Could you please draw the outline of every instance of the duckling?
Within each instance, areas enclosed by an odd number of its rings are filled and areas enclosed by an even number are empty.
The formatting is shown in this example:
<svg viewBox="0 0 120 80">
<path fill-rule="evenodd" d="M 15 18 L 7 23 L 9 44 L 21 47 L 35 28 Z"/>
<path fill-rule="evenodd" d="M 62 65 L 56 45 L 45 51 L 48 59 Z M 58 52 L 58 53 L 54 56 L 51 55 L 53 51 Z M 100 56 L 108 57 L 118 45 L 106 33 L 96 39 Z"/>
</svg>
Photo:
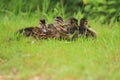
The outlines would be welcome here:
<svg viewBox="0 0 120 80">
<path fill-rule="evenodd" d="M 31 36 L 32 32 L 32 30 L 36 27 L 26 27 L 28 28 L 24 28 L 17 31 L 16 34 L 22 34 L 26 37 L 27 37 Z"/>
<path fill-rule="evenodd" d="M 80 21 L 79 29 L 79 33 L 81 36 L 92 37 L 96 37 L 97 36 L 96 31 L 89 27 L 91 26 L 88 25 L 88 21 L 87 18 L 82 18 Z"/>
<path fill-rule="evenodd" d="M 49 29 L 56 28 L 59 26 L 62 26 L 63 22 L 64 22 L 62 17 L 59 16 L 55 17 L 54 21 L 52 22 L 54 23 L 48 24 L 48 27 Z"/>
<path fill-rule="evenodd" d="M 37 27 L 38 26 L 34 27 L 29 27 L 21 29 L 16 32 L 18 34 L 22 34 L 26 37 L 30 37 L 30 36 L 35 38 L 39 37 L 39 39 L 42 35 L 46 35 L 47 32 L 46 23 L 44 19 L 41 19 L 39 23 L 39 26 Z M 41 36 L 40 37 L 40 35 L 41 35 Z"/>
<path fill-rule="evenodd" d="M 67 31 L 69 34 L 73 34 L 74 32 L 78 30 L 78 20 L 75 18 L 72 18 L 68 19 L 66 23 L 68 24 L 67 27 Z"/>
<path fill-rule="evenodd" d="M 58 17 L 55 17 L 54 21 L 54 25 L 57 24 L 55 25 L 60 24 L 64 22 L 62 17 L 61 16 L 57 16 Z"/>
<path fill-rule="evenodd" d="M 39 26 L 37 27 L 42 28 L 43 33 L 46 33 L 47 31 L 46 23 L 45 19 L 41 19 L 39 22 Z"/>
<path fill-rule="evenodd" d="M 66 25 L 64 22 L 62 17 L 60 16 L 56 16 L 58 17 L 55 17 L 53 24 L 55 28 L 59 31 L 64 32 L 62 33 L 67 33 L 67 32 L 65 24 Z"/>
<path fill-rule="evenodd" d="M 39 22 L 39 26 L 33 29 L 32 32 L 32 36 L 35 38 L 46 39 L 47 37 L 48 32 L 47 27 L 47 25 L 45 19 L 41 19 Z"/>
</svg>

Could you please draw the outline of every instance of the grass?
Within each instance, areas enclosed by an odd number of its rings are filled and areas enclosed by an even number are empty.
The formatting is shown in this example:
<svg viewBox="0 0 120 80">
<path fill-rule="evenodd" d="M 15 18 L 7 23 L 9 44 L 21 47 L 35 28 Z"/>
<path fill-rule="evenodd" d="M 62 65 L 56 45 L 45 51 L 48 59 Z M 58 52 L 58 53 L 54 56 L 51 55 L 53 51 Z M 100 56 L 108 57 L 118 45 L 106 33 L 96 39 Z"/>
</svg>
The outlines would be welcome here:
<svg viewBox="0 0 120 80">
<path fill-rule="evenodd" d="M 103 25 L 99 23 L 99 21 L 90 20 L 89 19 L 91 27 L 97 31 L 98 36 L 96 40 L 80 38 L 75 41 L 70 41 L 60 40 L 62 41 L 50 39 L 48 40 L 36 40 L 32 38 L 28 38 L 22 37 L 20 39 L 16 39 L 16 35 L 13 34 L 19 29 L 29 26 L 37 26 L 38 22 L 40 16 L 36 15 L 35 15 L 31 17 L 25 17 L 25 18 L 20 15 L 16 16 L 14 16 L 10 17 L 6 16 L 2 17 L 2 18 L 0 22 L 0 75 L 10 75 L 12 74 L 20 76 L 20 80 L 24 80 L 38 76 L 42 79 L 45 80 L 119 80 L 120 78 L 120 34 L 120 28 L 118 23 L 114 23 L 113 25 L 115 26 L 111 27 L 110 27 L 106 24 Z M 48 22 L 52 22 L 53 16 L 48 16 L 47 19 Z M 77 16 L 73 16 L 77 18 L 78 18 Z"/>
</svg>

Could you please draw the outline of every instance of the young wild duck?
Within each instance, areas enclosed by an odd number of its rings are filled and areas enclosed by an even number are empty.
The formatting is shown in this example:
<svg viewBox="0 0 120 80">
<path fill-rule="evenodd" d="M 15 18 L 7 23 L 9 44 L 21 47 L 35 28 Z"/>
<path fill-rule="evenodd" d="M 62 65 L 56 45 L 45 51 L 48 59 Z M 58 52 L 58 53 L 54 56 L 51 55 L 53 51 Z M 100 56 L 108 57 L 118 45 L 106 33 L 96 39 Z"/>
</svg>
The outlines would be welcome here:
<svg viewBox="0 0 120 80">
<path fill-rule="evenodd" d="M 56 27 L 57 30 L 64 33 L 67 33 L 66 25 L 65 22 L 64 22 L 62 17 L 59 16 L 55 17 L 53 24 L 55 28 Z"/>
<path fill-rule="evenodd" d="M 43 39 L 47 39 L 48 37 L 47 33 L 48 35 L 47 25 L 45 19 L 41 19 L 39 22 L 39 26 L 35 28 L 32 30 L 33 34 L 32 33 L 33 37 Z"/>
<path fill-rule="evenodd" d="M 21 29 L 16 32 L 17 35 L 21 34 L 25 36 L 26 37 L 30 37 L 32 34 L 33 29 L 37 27 L 28 27 L 26 28 Z"/>
<path fill-rule="evenodd" d="M 88 25 L 88 21 L 87 18 L 83 18 L 80 20 L 79 31 L 80 36 L 91 37 L 97 37 L 96 31 L 89 27 L 91 26 Z"/>
<path fill-rule="evenodd" d="M 39 26 L 38 27 L 42 29 L 43 33 L 47 33 L 47 25 L 45 19 L 41 19 L 39 22 Z"/>
<path fill-rule="evenodd" d="M 70 34 L 72 34 L 76 31 L 78 31 L 78 20 L 75 18 L 71 18 L 67 20 L 69 21 L 65 22 L 67 23 L 67 32 Z"/>
<path fill-rule="evenodd" d="M 36 34 L 46 33 L 47 31 L 46 27 L 45 26 L 45 20 L 43 19 L 42 21 L 41 19 L 38 27 L 29 27 L 22 29 L 18 30 L 17 33 L 18 34 L 22 34 L 26 37 L 30 37 L 31 36 L 35 37 L 35 33 Z M 37 38 L 37 35 L 36 36 Z"/>
<path fill-rule="evenodd" d="M 43 18 L 42 21 L 41 19 L 39 24 L 41 24 L 37 27 L 29 27 L 22 29 L 18 30 L 17 33 L 18 34 L 23 34 L 23 36 L 27 37 L 31 37 L 29 36 L 36 38 L 41 38 L 44 34 L 45 36 L 45 34 L 47 31 L 45 23 L 45 20 Z"/>
</svg>

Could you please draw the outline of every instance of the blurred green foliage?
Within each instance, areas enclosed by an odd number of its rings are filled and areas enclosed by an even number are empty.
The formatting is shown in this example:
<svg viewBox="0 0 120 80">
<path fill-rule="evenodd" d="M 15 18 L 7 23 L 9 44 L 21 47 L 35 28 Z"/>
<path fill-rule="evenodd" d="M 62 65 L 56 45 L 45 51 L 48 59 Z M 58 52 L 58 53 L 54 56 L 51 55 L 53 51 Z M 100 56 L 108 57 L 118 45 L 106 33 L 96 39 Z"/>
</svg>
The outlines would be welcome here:
<svg viewBox="0 0 120 80">
<path fill-rule="evenodd" d="M 106 22 L 110 23 L 112 21 L 119 21 L 118 18 L 120 15 L 120 7 L 119 9 L 120 1 L 118 0 L 99 0 L 101 1 L 97 0 L 99 1 L 93 1 L 92 3 L 92 1 L 88 3 L 88 6 L 87 4 L 85 8 L 85 12 L 86 12 L 88 16 L 93 16 L 91 17 L 96 18 L 100 19 L 100 18 L 104 20 L 104 22 Z"/>
<path fill-rule="evenodd" d="M 83 4 L 83 0 L 54 0 L 55 1 L 51 0 L 0 0 L 0 14 L 5 15 L 16 15 L 20 14 L 22 15 L 26 15 L 30 16 L 33 13 L 37 13 L 38 15 L 42 15 L 46 16 L 51 15 L 51 13 L 52 11 L 52 14 L 54 11 L 54 14 L 53 14 L 52 15 L 56 16 L 57 15 L 62 15 L 64 17 L 68 16 L 72 16 L 78 13 L 79 12 L 81 12 L 83 16 L 93 19 L 101 19 L 102 22 L 106 22 L 110 23 L 112 21 L 119 21 L 120 12 L 119 3 L 120 5 L 120 0 L 84 0 L 86 1 L 86 5 L 84 2 Z"/>
</svg>

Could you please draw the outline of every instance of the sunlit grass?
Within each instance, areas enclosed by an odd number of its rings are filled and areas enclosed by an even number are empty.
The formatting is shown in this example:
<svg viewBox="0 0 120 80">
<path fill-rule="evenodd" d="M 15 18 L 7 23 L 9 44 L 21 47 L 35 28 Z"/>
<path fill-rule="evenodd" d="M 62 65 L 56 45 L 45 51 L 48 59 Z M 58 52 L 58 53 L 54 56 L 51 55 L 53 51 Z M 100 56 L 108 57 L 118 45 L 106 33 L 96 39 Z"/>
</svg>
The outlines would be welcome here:
<svg viewBox="0 0 120 80">
<path fill-rule="evenodd" d="M 45 18 L 48 23 L 52 22 L 55 16 L 61 16 L 66 20 L 70 17 L 74 17 L 79 20 L 84 16 L 78 6 L 78 12 L 73 12 L 70 10 L 71 12 L 65 12 L 67 6 L 63 6 L 63 0 L 60 0 L 60 3 L 56 3 L 52 6 L 50 6 L 50 5 L 52 1 L 44 0 L 43 2 L 40 0 L 35 1 L 31 0 L 27 1 L 19 0 L 12 0 L 8 2 L 8 0 L 0 0 L 0 78 L 1 80 L 1 76 L 14 76 L 12 77 L 16 79 L 6 79 L 9 80 L 27 80 L 36 76 L 42 78 L 39 80 L 119 80 L 120 78 L 120 27 L 118 23 L 113 23 L 112 27 L 107 24 L 99 24 L 103 21 L 104 17 L 100 17 L 99 15 L 95 16 L 100 18 L 96 20 L 88 20 L 90 25 L 91 25 L 91 28 L 95 29 L 97 33 L 97 39 L 92 39 L 78 38 L 78 39 L 74 41 L 58 40 L 51 39 L 47 40 L 38 40 L 31 38 L 26 38 L 22 35 L 19 39 L 15 34 L 16 31 L 22 28 L 33 26 L 38 26 L 39 20 Z M 87 2 L 88 4 L 87 0 L 83 0 L 85 5 Z M 20 79 L 17 79 L 16 76 L 20 76 Z M 68 14 L 72 12 L 73 14 L 73 15 Z M 92 1 L 90 2 L 97 3 L 93 1 Z"/>
<path fill-rule="evenodd" d="M 64 80 L 62 79 L 69 80 L 71 79 L 76 80 L 99 80 L 97 79 L 104 80 L 115 80 L 119 79 L 120 71 L 120 42 L 120 28 L 116 22 L 113 27 L 109 27 L 108 25 L 101 25 L 98 20 L 98 23 L 93 20 L 89 20 L 90 22 L 91 27 L 97 31 L 97 35 L 98 35 L 97 39 L 88 39 L 80 38 L 74 41 L 58 40 L 51 39 L 47 40 L 36 40 L 32 38 L 28 38 L 22 37 L 19 39 L 17 39 L 15 34 L 14 33 L 19 29 L 30 26 L 37 26 L 38 24 L 39 18 L 33 17 L 35 16 L 28 18 L 22 18 L 21 16 L 17 16 L 13 18 L 5 16 L 3 19 L 0 23 L 0 71 L 0 75 L 8 75 L 13 72 L 12 71 L 14 68 L 18 70 L 18 74 L 22 79 L 20 80 L 27 79 L 32 76 L 36 75 L 40 75 L 44 74 L 46 77 L 50 77 L 51 79 L 52 80 Z M 53 20 L 53 16 L 50 16 L 50 20 L 48 16 L 47 22 L 48 20 L 49 24 Z M 77 16 L 73 16 L 77 18 L 78 14 Z"/>
</svg>

